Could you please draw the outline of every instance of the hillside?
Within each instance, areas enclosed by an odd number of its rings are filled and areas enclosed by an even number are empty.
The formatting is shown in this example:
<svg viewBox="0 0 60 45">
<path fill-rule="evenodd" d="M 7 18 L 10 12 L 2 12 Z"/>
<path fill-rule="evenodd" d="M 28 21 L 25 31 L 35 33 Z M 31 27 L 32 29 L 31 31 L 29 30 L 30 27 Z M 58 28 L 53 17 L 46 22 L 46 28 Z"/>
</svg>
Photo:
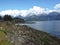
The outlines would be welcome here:
<svg viewBox="0 0 60 45">
<path fill-rule="evenodd" d="M 47 33 L 45 32 L 40 31 L 33 29 L 29 27 L 24 25 L 22 26 L 21 25 L 15 25 L 14 23 L 11 23 L 11 22 L 0 22 L 0 31 L 3 32 L 4 35 L 4 34 L 6 39 L 8 40 L 9 43 L 10 43 L 10 45 L 60 45 L 59 43 L 60 43 L 60 40 L 54 37 L 53 37 Z M 0 40 L 0 43 L 2 40 Z M 2 38 L 0 37 L 0 38 Z M 1 33 L 2 34 L 2 33 Z M 1 35 L 0 35 L 1 36 Z M 0 44 L 1 45 L 1 44 Z M 4 45 L 4 44 L 3 45 Z M 8 45 L 9 45 L 9 44 Z"/>
<path fill-rule="evenodd" d="M 26 21 L 43 21 L 54 20 L 60 20 L 60 13 L 56 12 L 51 12 L 48 14 L 42 13 L 44 14 L 34 15 L 28 16 L 24 18 Z"/>
</svg>

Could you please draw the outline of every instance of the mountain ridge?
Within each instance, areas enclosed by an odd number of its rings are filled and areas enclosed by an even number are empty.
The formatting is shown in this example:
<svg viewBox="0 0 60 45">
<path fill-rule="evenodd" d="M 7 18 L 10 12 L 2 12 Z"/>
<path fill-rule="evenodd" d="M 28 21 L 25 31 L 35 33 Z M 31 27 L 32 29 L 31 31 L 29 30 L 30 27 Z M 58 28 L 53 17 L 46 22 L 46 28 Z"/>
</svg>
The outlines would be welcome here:
<svg viewBox="0 0 60 45">
<path fill-rule="evenodd" d="M 28 21 L 43 21 L 54 20 L 60 20 L 60 13 L 56 12 L 52 12 L 48 14 L 42 14 L 29 16 L 26 16 L 24 19 Z"/>
</svg>

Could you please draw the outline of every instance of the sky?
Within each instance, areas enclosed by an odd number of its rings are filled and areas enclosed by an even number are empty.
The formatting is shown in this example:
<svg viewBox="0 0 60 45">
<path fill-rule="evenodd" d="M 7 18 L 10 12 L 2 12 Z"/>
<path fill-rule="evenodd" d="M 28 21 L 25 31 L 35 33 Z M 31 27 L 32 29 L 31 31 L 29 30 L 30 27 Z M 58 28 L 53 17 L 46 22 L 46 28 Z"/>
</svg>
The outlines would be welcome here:
<svg viewBox="0 0 60 45">
<path fill-rule="evenodd" d="M 43 13 L 48 13 L 54 11 L 58 11 L 59 13 L 60 9 L 60 0 L 0 0 L 0 15 L 3 15 L 7 14 L 15 16 L 18 15 L 27 16 L 29 14 L 36 14 L 37 15 Z"/>
</svg>

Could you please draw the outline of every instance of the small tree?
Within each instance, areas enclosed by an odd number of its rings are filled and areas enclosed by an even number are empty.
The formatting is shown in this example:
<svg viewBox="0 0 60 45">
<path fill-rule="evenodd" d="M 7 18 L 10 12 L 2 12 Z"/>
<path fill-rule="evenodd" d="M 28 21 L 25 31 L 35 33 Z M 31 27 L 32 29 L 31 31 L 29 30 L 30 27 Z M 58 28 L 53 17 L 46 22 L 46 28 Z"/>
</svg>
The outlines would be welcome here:
<svg viewBox="0 0 60 45">
<path fill-rule="evenodd" d="M 12 21 L 13 18 L 9 15 L 5 15 L 3 18 L 4 21 Z"/>
<path fill-rule="evenodd" d="M 2 16 L 0 16 L 0 20 L 2 20 Z"/>
</svg>

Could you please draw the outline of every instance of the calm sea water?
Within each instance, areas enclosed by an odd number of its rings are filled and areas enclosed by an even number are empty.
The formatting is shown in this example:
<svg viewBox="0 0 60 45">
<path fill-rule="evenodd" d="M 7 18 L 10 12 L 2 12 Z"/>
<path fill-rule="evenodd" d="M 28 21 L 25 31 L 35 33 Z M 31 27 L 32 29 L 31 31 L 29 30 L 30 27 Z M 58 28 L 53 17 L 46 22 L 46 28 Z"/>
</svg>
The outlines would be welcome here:
<svg viewBox="0 0 60 45">
<path fill-rule="evenodd" d="M 23 25 L 27 25 L 32 28 L 42 31 L 49 33 L 54 36 L 60 37 L 60 21 L 35 21 L 35 23 L 31 24 L 25 24 Z"/>
</svg>

